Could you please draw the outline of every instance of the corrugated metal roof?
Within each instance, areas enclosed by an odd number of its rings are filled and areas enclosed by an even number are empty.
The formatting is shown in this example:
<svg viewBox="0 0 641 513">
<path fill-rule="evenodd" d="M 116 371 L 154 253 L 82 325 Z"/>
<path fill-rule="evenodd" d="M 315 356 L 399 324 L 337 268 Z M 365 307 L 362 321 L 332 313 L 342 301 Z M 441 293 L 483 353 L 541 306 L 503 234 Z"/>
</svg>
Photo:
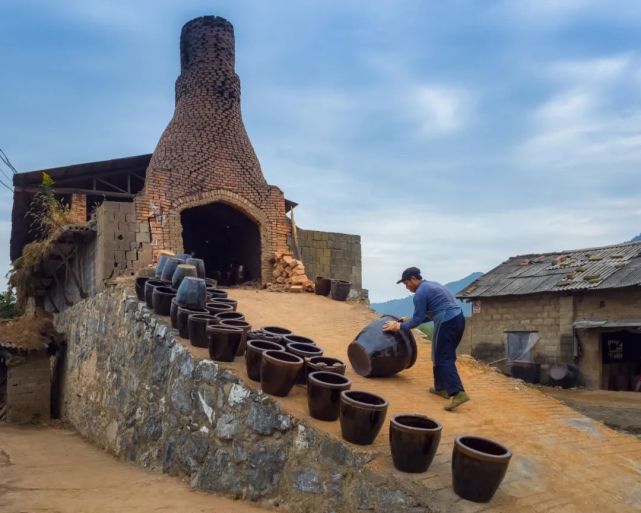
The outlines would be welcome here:
<svg viewBox="0 0 641 513">
<path fill-rule="evenodd" d="M 619 288 L 641 285 L 641 242 L 630 243 L 552 253 L 522 255 L 513 257 L 482 276 L 459 293 L 457 297 L 465 299 L 484 297 L 532 294 L 536 293 Z"/>
</svg>

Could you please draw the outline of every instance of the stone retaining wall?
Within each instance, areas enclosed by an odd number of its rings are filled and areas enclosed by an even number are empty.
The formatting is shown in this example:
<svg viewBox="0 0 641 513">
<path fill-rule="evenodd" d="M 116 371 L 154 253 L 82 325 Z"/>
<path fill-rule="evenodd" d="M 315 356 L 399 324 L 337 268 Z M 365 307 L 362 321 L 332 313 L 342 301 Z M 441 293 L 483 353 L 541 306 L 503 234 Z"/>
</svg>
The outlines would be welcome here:
<svg viewBox="0 0 641 513">
<path fill-rule="evenodd" d="M 174 336 L 174 332 L 132 296 L 130 288 L 121 285 L 106 290 L 67 309 L 56 317 L 56 328 L 67 335 L 68 350 L 63 387 L 63 416 L 84 436 L 111 453 L 157 471 L 161 471 L 187 479 L 193 487 L 285 507 L 296 512 L 349 512 L 360 511 L 429 512 L 431 496 L 423 487 L 389 475 L 383 476 L 367 466 L 376 454 L 363 450 L 357 450 L 285 413 L 273 398 L 246 386 L 241 378 L 213 361 L 195 358 Z"/>
</svg>

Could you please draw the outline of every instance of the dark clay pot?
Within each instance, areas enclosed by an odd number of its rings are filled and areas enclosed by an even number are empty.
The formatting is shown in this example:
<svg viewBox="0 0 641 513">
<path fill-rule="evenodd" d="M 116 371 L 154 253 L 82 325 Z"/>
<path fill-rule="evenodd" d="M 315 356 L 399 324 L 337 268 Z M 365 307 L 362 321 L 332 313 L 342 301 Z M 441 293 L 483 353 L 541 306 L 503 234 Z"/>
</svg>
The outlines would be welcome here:
<svg viewBox="0 0 641 513">
<path fill-rule="evenodd" d="M 188 324 L 188 337 L 192 346 L 207 348 L 208 346 L 208 340 L 206 331 L 206 327 L 210 325 L 216 325 L 220 321 L 210 314 L 192 314 L 188 316 L 187 326 Z"/>
<path fill-rule="evenodd" d="M 206 295 L 205 290 L 205 283 L 203 279 L 188 276 L 184 278 L 177 291 L 176 298 L 178 305 L 189 308 L 204 308 Z"/>
<path fill-rule="evenodd" d="M 209 325 L 206 329 L 208 340 L 209 353 L 212 360 L 227 362 L 232 362 L 235 357 L 243 335 L 243 329 L 229 326 L 223 326 L 219 324 L 217 325 Z"/>
<path fill-rule="evenodd" d="M 295 378 L 303 367 L 303 359 L 293 354 L 277 350 L 267 350 L 262 353 L 260 372 L 261 386 L 263 392 L 276 396 L 287 396 L 294 384 Z"/>
<path fill-rule="evenodd" d="M 383 326 L 387 321 L 399 319 L 393 316 L 385 315 L 371 323 L 362 330 L 348 347 L 348 355 L 351 365 L 358 374 L 365 377 L 377 377 L 390 376 L 414 365 L 417 357 L 417 350 L 416 343 L 411 331 L 402 330 L 398 332 L 383 332 Z"/>
<path fill-rule="evenodd" d="M 325 296 L 329 296 L 331 289 L 331 284 L 332 280 L 331 279 L 318 276 L 315 281 L 315 294 Z"/>
<path fill-rule="evenodd" d="M 145 300 L 145 290 L 144 290 L 146 282 L 151 278 L 148 277 L 137 277 L 135 281 L 135 288 L 136 294 L 138 298 L 141 302 Z"/>
<path fill-rule="evenodd" d="M 245 319 L 244 314 L 240 312 L 234 311 L 225 311 L 223 312 L 219 312 L 215 314 L 214 313 L 215 317 L 222 321 L 225 320 L 239 320 L 244 321 Z"/>
<path fill-rule="evenodd" d="M 155 315 L 168 316 L 170 313 L 171 302 L 176 294 L 175 290 L 166 286 L 158 286 L 153 288 L 152 297 L 152 304 Z"/>
<path fill-rule="evenodd" d="M 218 284 L 217 280 L 211 278 L 206 277 L 204 278 L 207 284 L 207 287 L 211 287 L 216 288 Z"/>
<path fill-rule="evenodd" d="M 286 351 L 302 358 L 305 360 L 314 356 L 323 356 L 323 350 L 312 344 L 298 343 L 290 343 L 286 345 Z M 307 384 L 306 373 L 306 368 L 304 364 L 295 380 L 295 384 Z"/>
<path fill-rule="evenodd" d="M 153 289 L 158 286 L 164 287 L 168 285 L 167 283 L 159 280 L 153 280 L 149 279 L 145 284 L 144 291 L 145 302 L 150 309 L 153 309 Z"/>
<path fill-rule="evenodd" d="M 195 267 L 197 272 L 197 276 L 204 279 L 206 277 L 205 266 L 204 260 L 196 258 L 188 258 L 185 262 L 186 264 L 191 265 Z"/>
<path fill-rule="evenodd" d="M 349 294 L 351 287 L 351 283 L 347 281 L 341 280 L 332 280 L 331 285 L 331 290 L 330 294 L 332 299 L 340 301 L 345 301 Z"/>
<path fill-rule="evenodd" d="M 226 320 L 221 320 L 219 325 L 225 326 L 229 326 L 239 328 L 243 330 L 243 335 L 240 343 L 238 348 L 236 356 L 243 356 L 246 348 L 247 334 L 251 329 L 251 325 L 247 322 L 243 320 L 233 319 L 228 319 Z"/>
<path fill-rule="evenodd" d="M 266 332 L 261 329 L 248 332 L 247 337 L 248 340 L 260 340 L 267 341 L 278 344 L 284 351 L 285 347 L 282 336 L 281 336 Z"/>
<path fill-rule="evenodd" d="M 190 276 L 194 277 L 198 277 L 196 268 L 192 265 L 184 264 L 179 264 L 172 275 L 171 280 L 173 288 L 178 289 L 185 277 Z"/>
<path fill-rule="evenodd" d="M 175 257 L 171 257 L 167 259 L 167 260 L 163 268 L 160 279 L 164 281 L 171 282 L 174 273 L 178 265 L 182 263 L 182 261 Z"/>
<path fill-rule="evenodd" d="M 349 442 L 361 445 L 368 445 L 372 443 L 382 428 L 385 418 L 388 406 L 388 402 L 383 398 L 374 394 L 362 391 L 350 391 L 341 391 L 340 408 L 340 416 L 341 432 L 344 439 Z"/>
<path fill-rule="evenodd" d="M 169 255 L 163 254 L 164 255 L 160 255 L 155 268 L 155 277 L 159 280 L 162 274 L 162 271 L 167 261 L 170 257 Z"/>
<path fill-rule="evenodd" d="M 442 424 L 428 417 L 421 415 L 413 414 L 411 415 L 399 415 L 392 417 L 390 424 L 389 437 L 392 457 L 394 465 L 397 469 L 404 472 L 415 473 L 425 472 L 429 467 L 434 457 L 440 441 L 442 429 Z"/>
<path fill-rule="evenodd" d="M 178 309 L 179 307 L 176 301 L 175 297 L 171 299 L 170 314 L 171 327 L 174 329 L 178 329 Z"/>
<path fill-rule="evenodd" d="M 178 258 L 182 260 L 182 261 L 186 261 L 187 259 L 192 258 L 192 255 L 187 253 L 178 253 L 177 255 L 176 253 L 176 258 Z"/>
<path fill-rule="evenodd" d="M 208 291 L 208 293 L 210 293 L 212 298 L 227 298 L 228 296 L 227 292 L 221 289 L 212 288 L 210 287 Z"/>
<path fill-rule="evenodd" d="M 320 356 L 315 356 L 307 359 L 305 364 L 307 377 L 313 372 L 320 371 L 337 373 L 343 375 L 345 374 L 346 367 L 345 363 L 338 359 L 330 357 Z"/>
<path fill-rule="evenodd" d="M 238 304 L 237 300 L 231 299 L 232 298 L 216 297 L 212 296 L 212 297 L 211 301 L 230 305 L 235 312 L 237 309 L 237 304 Z"/>
<path fill-rule="evenodd" d="M 213 315 L 224 312 L 233 312 L 233 308 L 227 304 L 215 301 L 208 301 L 205 306 L 210 312 Z"/>
<path fill-rule="evenodd" d="M 342 391 L 351 389 L 351 380 L 344 376 L 333 372 L 318 371 L 309 374 L 307 385 L 308 407 L 311 416 L 316 419 L 328 421 L 334 421 L 338 419 L 340 406 L 340 395 Z"/>
<path fill-rule="evenodd" d="M 284 328 L 276 326 L 267 326 L 262 328 L 261 329 L 261 330 L 267 333 L 281 337 L 281 338 L 287 335 L 292 335 L 293 333 L 292 331 L 286 328 Z"/>
<path fill-rule="evenodd" d="M 207 310 L 198 308 L 189 308 L 178 305 L 177 316 L 177 328 L 179 332 L 180 337 L 187 339 L 189 338 L 188 325 L 188 321 L 189 315 L 196 314 L 208 314 Z"/>
<path fill-rule="evenodd" d="M 247 341 L 245 355 L 245 360 L 248 377 L 254 381 L 260 382 L 260 370 L 263 351 L 267 350 L 284 351 L 284 348 L 278 344 L 262 340 L 255 340 L 251 339 Z"/>
<path fill-rule="evenodd" d="M 501 483 L 506 473 L 512 454 L 508 448 L 492 440 L 474 436 L 460 436 L 455 439 L 452 457 L 452 479 L 454 491 L 461 497 L 470 501 L 486 503 L 490 501 Z"/>
<path fill-rule="evenodd" d="M 303 336 L 297 335 L 291 334 L 293 335 L 287 335 L 283 336 L 284 342 L 285 344 L 294 343 L 302 343 L 316 346 L 317 345 L 315 341 L 309 338 Z"/>
</svg>

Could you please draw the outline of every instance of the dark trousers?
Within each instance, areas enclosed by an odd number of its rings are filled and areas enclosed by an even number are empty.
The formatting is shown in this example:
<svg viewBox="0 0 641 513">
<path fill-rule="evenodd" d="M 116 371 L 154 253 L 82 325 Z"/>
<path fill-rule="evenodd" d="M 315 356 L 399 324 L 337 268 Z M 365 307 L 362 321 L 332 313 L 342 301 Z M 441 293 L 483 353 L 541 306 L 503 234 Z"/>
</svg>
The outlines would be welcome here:
<svg viewBox="0 0 641 513">
<path fill-rule="evenodd" d="M 462 338 L 465 327 L 465 318 L 463 313 L 441 324 L 436 334 L 434 342 L 436 344 L 433 366 L 435 388 L 438 390 L 446 390 L 450 397 L 465 389 L 456 368 L 456 350 Z"/>
</svg>

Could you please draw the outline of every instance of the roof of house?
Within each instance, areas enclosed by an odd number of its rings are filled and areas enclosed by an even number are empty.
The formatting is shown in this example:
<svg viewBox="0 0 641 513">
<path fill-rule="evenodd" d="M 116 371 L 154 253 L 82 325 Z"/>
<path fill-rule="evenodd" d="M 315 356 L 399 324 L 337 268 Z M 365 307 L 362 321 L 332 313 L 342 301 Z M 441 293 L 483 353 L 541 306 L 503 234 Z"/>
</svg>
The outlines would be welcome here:
<svg viewBox="0 0 641 513">
<path fill-rule="evenodd" d="M 541 254 L 531 254 L 512 257 L 492 270 L 485 274 L 458 293 L 457 297 L 463 299 L 544 293 L 561 293 L 572 291 L 614 289 L 641 285 L 641 241 L 608 246 Z"/>
</svg>

